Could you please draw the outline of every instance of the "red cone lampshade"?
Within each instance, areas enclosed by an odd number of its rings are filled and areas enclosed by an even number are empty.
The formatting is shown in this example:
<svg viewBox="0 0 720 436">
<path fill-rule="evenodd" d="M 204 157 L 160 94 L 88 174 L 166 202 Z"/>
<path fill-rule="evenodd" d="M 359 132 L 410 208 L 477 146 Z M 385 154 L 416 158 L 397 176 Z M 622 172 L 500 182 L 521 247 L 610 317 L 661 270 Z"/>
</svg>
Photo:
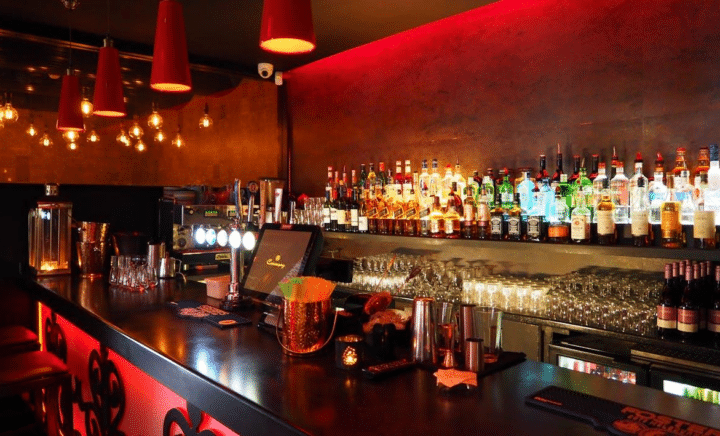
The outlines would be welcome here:
<svg viewBox="0 0 720 436">
<path fill-rule="evenodd" d="M 112 47 L 112 41 L 107 37 L 104 41 L 104 46 L 100 49 L 95 83 L 93 103 L 93 114 L 98 116 L 109 117 L 124 117 L 126 114 L 118 50 Z"/>
<path fill-rule="evenodd" d="M 288 54 L 308 53 L 316 47 L 316 40 L 312 21 L 311 0 L 264 0 L 260 41 L 260 47 L 269 52 Z"/>
<path fill-rule="evenodd" d="M 151 88 L 163 92 L 188 92 L 192 89 L 189 65 L 184 22 L 181 3 L 176 0 L 162 0 L 159 5 L 151 75 Z"/>
<path fill-rule="evenodd" d="M 72 75 L 72 71 L 68 70 L 66 75 L 63 77 L 58 115 L 56 128 L 61 131 L 84 131 L 83 115 L 81 109 L 81 97 L 79 81 L 78 77 Z"/>
</svg>

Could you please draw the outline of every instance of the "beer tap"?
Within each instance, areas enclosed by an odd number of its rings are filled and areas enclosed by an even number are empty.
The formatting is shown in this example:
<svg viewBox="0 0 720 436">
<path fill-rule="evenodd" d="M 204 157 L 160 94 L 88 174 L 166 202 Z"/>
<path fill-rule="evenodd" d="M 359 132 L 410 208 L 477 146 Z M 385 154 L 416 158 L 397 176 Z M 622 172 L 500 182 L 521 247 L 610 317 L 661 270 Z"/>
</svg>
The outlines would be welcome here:
<svg viewBox="0 0 720 436">
<path fill-rule="evenodd" d="M 237 178 L 235 181 L 234 200 L 236 208 L 236 215 L 231 226 L 231 231 L 229 237 L 230 252 L 231 256 L 230 263 L 230 281 L 228 293 L 222 303 L 221 308 L 229 311 L 236 310 L 246 305 L 251 301 L 248 297 L 240 295 L 240 285 L 243 279 L 244 257 L 242 246 L 242 237 L 243 215 L 240 182 Z"/>
</svg>

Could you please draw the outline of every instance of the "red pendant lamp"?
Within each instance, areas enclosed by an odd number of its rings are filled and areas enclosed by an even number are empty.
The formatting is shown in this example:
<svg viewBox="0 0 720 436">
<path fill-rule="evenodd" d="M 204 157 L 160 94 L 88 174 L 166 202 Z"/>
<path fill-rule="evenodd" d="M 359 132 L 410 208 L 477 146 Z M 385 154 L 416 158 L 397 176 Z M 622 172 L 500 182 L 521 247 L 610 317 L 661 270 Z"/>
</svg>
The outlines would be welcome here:
<svg viewBox="0 0 720 436">
<path fill-rule="evenodd" d="M 284 54 L 297 54 L 311 52 L 316 46 L 316 40 L 312 21 L 311 0 L 264 0 L 260 38 L 260 47 L 266 51 Z"/>
<path fill-rule="evenodd" d="M 84 131 L 83 115 L 81 109 L 81 98 L 79 78 L 72 74 L 72 70 L 68 68 L 67 74 L 63 77 L 58 115 L 56 126 L 57 130 L 64 131 L 75 131 L 79 132 Z"/>
<path fill-rule="evenodd" d="M 112 46 L 112 40 L 109 38 L 104 38 L 104 46 L 100 49 L 99 54 L 93 102 L 93 114 L 98 116 L 107 117 L 123 117 L 127 114 L 125 105 L 118 50 Z"/>
<path fill-rule="evenodd" d="M 192 89 L 183 15 L 181 2 L 175 0 L 160 0 L 156 29 L 151 76 L 151 88 L 163 92 L 187 92 Z"/>
</svg>

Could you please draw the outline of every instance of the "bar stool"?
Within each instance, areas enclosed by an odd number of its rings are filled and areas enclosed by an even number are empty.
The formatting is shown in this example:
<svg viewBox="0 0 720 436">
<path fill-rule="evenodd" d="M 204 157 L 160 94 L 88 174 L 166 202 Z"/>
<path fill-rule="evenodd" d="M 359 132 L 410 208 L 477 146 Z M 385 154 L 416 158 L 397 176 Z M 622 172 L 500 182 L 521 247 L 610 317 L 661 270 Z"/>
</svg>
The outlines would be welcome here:
<svg viewBox="0 0 720 436">
<path fill-rule="evenodd" d="M 4 356 L 16 353 L 39 350 L 40 346 L 38 340 L 38 336 L 26 327 L 15 325 L 0 327 L 0 356 Z"/>
<path fill-rule="evenodd" d="M 49 436 L 57 436 L 60 423 L 57 411 L 61 405 L 59 399 L 60 387 L 67 393 L 71 387 L 71 377 L 64 362 L 51 353 L 43 351 L 31 351 L 0 357 L 0 397 L 5 398 L 31 392 L 34 403 L 36 425 L 45 421 L 45 430 Z M 71 404 L 61 404 L 66 409 L 62 411 L 63 425 L 66 429 L 72 429 L 72 417 Z M 46 407 L 45 419 L 43 421 L 42 389 L 45 389 Z"/>
</svg>

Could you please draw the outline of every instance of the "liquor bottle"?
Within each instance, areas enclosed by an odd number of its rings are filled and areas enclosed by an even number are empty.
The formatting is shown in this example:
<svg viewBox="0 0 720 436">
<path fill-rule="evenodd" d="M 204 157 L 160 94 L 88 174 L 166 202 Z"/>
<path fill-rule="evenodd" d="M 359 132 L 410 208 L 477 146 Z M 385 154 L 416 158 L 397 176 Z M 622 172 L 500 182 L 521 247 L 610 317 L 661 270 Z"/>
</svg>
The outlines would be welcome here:
<svg viewBox="0 0 720 436">
<path fill-rule="evenodd" d="M 597 176 L 593 179 L 593 195 L 592 208 L 594 213 L 593 218 L 593 222 L 597 222 L 597 207 L 601 199 L 601 193 L 603 189 L 604 184 L 604 180 L 607 180 L 605 164 L 604 162 L 600 162 L 599 164 Z"/>
<path fill-rule="evenodd" d="M 486 192 L 487 200 L 488 204 L 491 208 L 495 207 L 495 195 L 496 191 L 495 188 L 494 173 L 492 168 L 488 168 L 486 173 L 483 178 L 482 185 Z"/>
<path fill-rule="evenodd" d="M 527 215 L 528 211 L 532 209 L 533 201 L 532 203 L 533 197 L 532 192 L 535 186 L 534 182 L 530 179 L 530 171 L 527 167 L 522 170 L 522 176 L 520 182 L 517 184 L 516 191 L 519 196 L 520 200 L 520 206 L 522 210 L 522 215 Z"/>
<path fill-rule="evenodd" d="M 498 170 L 498 174 L 495 180 L 495 185 L 497 190 L 502 184 L 506 176 L 508 177 L 510 183 L 512 184 L 512 180 L 510 178 L 510 172 L 507 167 L 503 167 L 503 168 Z"/>
<path fill-rule="evenodd" d="M 615 146 L 613 146 L 613 153 L 611 159 L 611 165 L 609 178 L 611 179 L 614 178 L 617 173 L 617 165 L 619 161 Z"/>
<path fill-rule="evenodd" d="M 598 175 L 599 167 L 599 156 L 598 154 L 594 154 L 592 155 L 591 164 L 591 170 L 588 176 L 588 178 L 593 182 Z"/>
<path fill-rule="evenodd" d="M 445 238 L 452 239 L 456 239 L 460 238 L 460 227 L 461 216 L 458 212 L 459 209 L 462 209 L 463 205 L 459 195 L 456 194 L 457 184 L 452 181 L 451 190 L 448 196 L 446 211 L 443 216 L 443 221 L 445 236 Z"/>
<path fill-rule="evenodd" d="M 535 179 L 536 182 L 541 180 L 545 178 L 549 178 L 549 174 L 546 169 L 546 155 L 542 154 L 541 153 L 539 160 L 539 169 Z"/>
<path fill-rule="evenodd" d="M 475 229 L 477 225 L 476 220 L 476 215 L 475 196 L 471 194 L 466 196 L 463 202 L 463 208 L 462 233 L 462 237 L 465 239 L 473 239 L 475 236 Z M 472 180 L 472 178 L 468 178 L 467 190 L 470 191 Z"/>
<path fill-rule="evenodd" d="M 670 264 L 665 264 L 665 281 L 657 306 L 657 329 L 660 337 L 665 338 L 674 336 L 677 332 L 677 302 L 675 296 L 675 292 L 672 275 L 672 270 L 673 266 Z"/>
<path fill-rule="evenodd" d="M 642 156 L 640 152 L 638 152 L 635 159 L 634 164 L 634 172 L 630 179 L 628 184 L 629 196 L 629 203 L 632 207 L 633 202 L 635 201 L 633 197 L 634 195 L 638 195 L 647 196 L 648 180 L 643 173 L 643 161 Z M 637 190 L 638 182 L 640 179 L 644 179 L 644 189 L 640 190 Z"/>
<path fill-rule="evenodd" d="M 346 210 L 348 211 L 348 215 L 346 219 L 349 220 L 349 229 L 346 225 L 346 231 L 354 233 L 359 233 L 359 207 L 357 193 L 358 193 L 357 189 L 348 188 L 348 199 L 346 202 Z"/>
<path fill-rule="evenodd" d="M 368 233 L 373 234 L 378 234 L 378 228 L 377 224 L 378 220 L 378 208 L 375 186 L 371 185 L 367 191 L 366 206 L 366 214 L 368 222 Z"/>
<path fill-rule="evenodd" d="M 410 191 L 406 203 L 406 208 L 404 226 L 404 236 L 416 236 L 418 233 L 419 224 L 418 224 L 420 209 L 418 200 L 418 196 L 414 188 L 417 183 L 411 183 Z M 417 180 L 417 173 L 412 174 L 413 180 Z"/>
<path fill-rule="evenodd" d="M 569 239 L 570 230 L 568 222 L 568 208 L 565 199 L 561 197 L 561 190 L 559 185 L 556 189 L 554 213 L 548 217 L 548 241 L 555 243 L 567 243 Z M 563 176 L 567 176 L 564 173 Z"/>
<path fill-rule="evenodd" d="M 462 175 L 462 171 L 459 159 L 456 162 L 453 175 L 453 179 L 457 185 L 457 189 L 455 192 L 460 196 L 461 200 L 464 200 L 466 193 L 466 178 Z"/>
<path fill-rule="evenodd" d="M 343 184 L 340 188 L 338 191 L 336 200 L 335 204 L 336 212 L 336 222 L 335 231 L 341 232 L 345 232 L 346 230 L 347 219 L 347 215 L 350 209 L 346 207 L 346 199 L 344 195 L 346 191 Z M 332 222 L 332 215 L 331 219 Z"/>
<path fill-rule="evenodd" d="M 418 200 L 419 210 L 417 224 L 418 222 L 418 232 L 419 236 L 424 237 L 430 237 L 430 211 L 432 206 L 432 202 L 434 202 L 433 197 L 429 197 L 426 193 L 419 195 Z"/>
<path fill-rule="evenodd" d="M 631 204 L 631 230 L 633 245 L 639 247 L 649 246 L 650 242 L 650 236 L 649 211 L 648 198 L 645 194 L 645 187 L 646 179 L 643 177 L 636 180 L 637 185 L 633 188 L 635 192 L 631 192 L 631 197 L 634 201 Z"/>
<path fill-rule="evenodd" d="M 673 191 L 675 198 L 680 204 L 681 224 L 686 225 L 692 225 L 693 223 L 695 209 L 694 194 L 693 187 L 688 183 L 689 174 L 689 170 L 682 170 L 678 175 L 674 176 L 674 186 Z"/>
<path fill-rule="evenodd" d="M 402 183 L 396 183 L 395 185 L 397 190 L 392 209 L 393 211 L 393 230 L 392 232 L 394 235 L 401 236 L 404 234 L 404 229 L 405 225 L 404 222 L 406 219 L 406 213 L 407 207 L 404 199 L 402 193 Z"/>
<path fill-rule="evenodd" d="M 603 188 L 601 191 L 601 198 L 596 208 L 597 224 L 597 232 L 598 244 L 603 245 L 614 245 L 617 241 L 614 217 L 615 204 L 612 200 L 612 194 L 609 186 L 609 182 L 606 177 L 603 181 Z"/>
<path fill-rule="evenodd" d="M 349 186 L 353 188 L 354 189 L 358 188 L 358 181 L 356 173 L 356 170 L 352 169 L 351 172 L 351 182 Z"/>
<path fill-rule="evenodd" d="M 588 244 L 591 240 L 591 213 L 586 204 L 586 197 L 583 195 L 577 195 L 577 206 L 572 210 L 571 217 L 571 221 L 570 238 L 572 242 L 580 244 Z"/>
<path fill-rule="evenodd" d="M 432 161 L 431 173 L 430 174 L 428 188 L 428 195 L 432 197 L 435 196 L 439 196 L 441 193 L 441 177 L 438 171 L 438 164 L 437 159 L 434 158 Z M 440 200 L 440 198 L 437 199 Z"/>
<path fill-rule="evenodd" d="M 573 172 L 568 178 L 568 183 L 576 183 L 580 175 L 580 156 L 578 155 L 574 155 L 573 158 Z"/>
<path fill-rule="evenodd" d="M 393 178 L 393 182 L 395 185 L 395 190 L 402 193 L 405 178 L 402 171 L 402 161 L 398 160 L 397 159 L 395 173 Z"/>
<path fill-rule="evenodd" d="M 339 201 L 337 189 L 333 188 L 331 192 L 330 219 L 330 224 L 329 231 L 338 231 L 338 205 Z"/>
<path fill-rule="evenodd" d="M 332 199 L 331 197 L 332 193 L 332 189 L 329 181 L 325 192 L 325 201 L 322 206 L 323 218 L 323 227 L 325 231 L 331 231 L 331 221 Z"/>
<path fill-rule="evenodd" d="M 427 161 L 426 159 L 423 159 L 421 166 L 421 172 L 418 179 L 419 187 L 415 188 L 423 195 L 429 195 L 429 190 L 430 176 L 428 172 Z"/>
<path fill-rule="evenodd" d="M 467 197 L 470 196 L 474 204 L 478 201 L 480 189 L 480 184 L 477 182 L 475 177 L 468 177 L 465 186 L 465 194 L 463 200 Z M 476 170 L 473 175 L 477 176 L 478 172 Z"/>
<path fill-rule="evenodd" d="M 377 210 L 376 220 L 377 232 L 379 234 L 385 235 L 389 233 L 388 226 L 388 221 L 390 220 L 391 212 L 390 206 L 388 203 L 389 199 L 384 196 L 381 183 L 377 182 L 375 186 Z"/>
<path fill-rule="evenodd" d="M 489 208 L 487 193 L 484 186 L 481 186 L 480 194 L 477 206 L 476 216 L 477 228 L 477 233 L 478 239 L 484 240 L 490 238 L 490 206 Z"/>
<path fill-rule="evenodd" d="M 678 306 L 678 315 L 677 328 L 683 342 L 687 342 L 691 341 L 697 336 L 699 329 L 700 308 L 696 300 L 695 280 L 695 276 L 692 268 L 686 268 L 686 281 L 687 283 L 683 292 L 682 297 Z M 698 274 L 699 278 L 699 269 L 694 269 Z"/>
<path fill-rule="evenodd" d="M 434 238 L 444 238 L 445 236 L 443 229 L 443 212 L 440 205 L 440 197 L 436 195 L 432 196 L 433 200 L 433 206 L 429 216 L 430 226 L 430 236 Z"/>
<path fill-rule="evenodd" d="M 368 215 L 367 204 L 368 206 L 367 195 L 368 195 L 366 191 L 360 190 L 361 194 L 357 194 L 355 196 L 362 195 L 362 198 L 359 198 L 357 202 L 358 204 L 358 232 L 364 234 L 369 232 L 368 221 Z"/>
<path fill-rule="evenodd" d="M 442 187 L 441 206 L 446 209 L 449 198 L 450 193 L 452 189 L 452 184 L 454 181 L 454 177 L 452 167 L 449 163 L 446 167 L 445 174 L 442 180 Z"/>
<path fill-rule="evenodd" d="M 577 179 L 576 184 L 574 191 L 574 197 L 573 206 L 577 205 L 580 196 L 583 196 L 585 201 L 585 205 L 592 214 L 592 205 L 594 192 L 593 191 L 593 183 L 590 179 L 586 174 L 586 169 L 581 164 L 579 178 Z"/>
<path fill-rule="evenodd" d="M 702 146 L 699 151 L 696 165 L 693 171 L 693 184 L 698 187 L 700 180 L 700 174 L 709 172 L 710 166 L 710 162 L 709 147 L 705 146 Z"/>
<path fill-rule="evenodd" d="M 629 223 L 629 193 L 628 189 L 629 181 L 624 173 L 624 163 L 621 161 L 617 161 L 616 168 L 616 175 L 611 179 L 610 184 L 615 205 L 615 224 L 625 224 Z"/>
<path fill-rule="evenodd" d="M 501 205 L 501 194 L 497 191 L 495 199 L 495 206 L 490 212 L 490 239 L 495 240 L 502 240 L 506 238 L 505 224 L 505 220 L 504 216 L 505 212 L 504 208 Z"/>
<path fill-rule="evenodd" d="M 708 179 L 708 185 L 705 191 L 705 210 L 713 210 L 715 213 L 715 225 L 720 227 L 720 150 L 717 144 L 711 144 L 709 147 L 710 159 L 710 167 L 707 173 Z"/>
<path fill-rule="evenodd" d="M 520 194 L 515 194 L 513 203 L 506 213 L 507 215 L 507 239 L 513 241 L 520 241 L 523 239 L 522 224 L 522 209 L 520 205 Z"/>
<path fill-rule="evenodd" d="M 707 328 L 713 335 L 716 346 L 720 345 L 720 266 L 716 266 L 714 274 L 715 277 L 714 288 L 711 305 L 708 307 Z"/>
<path fill-rule="evenodd" d="M 360 164 L 360 170 L 359 177 L 357 185 L 358 188 L 367 188 L 366 184 L 368 175 L 367 173 L 365 164 Z"/>
<path fill-rule="evenodd" d="M 693 216 L 693 235 L 695 248 L 704 249 L 716 249 L 716 235 L 715 216 L 716 212 L 712 210 L 706 210 L 705 203 L 705 193 L 700 191 L 696 200 L 696 209 Z M 707 173 L 703 173 L 701 177 L 707 177 Z"/>
<path fill-rule="evenodd" d="M 686 158 L 686 149 L 683 147 L 678 147 L 676 150 L 676 154 L 675 165 L 672 171 L 673 177 L 676 177 L 680 175 L 681 171 L 688 169 Z"/>
<path fill-rule="evenodd" d="M 366 188 L 369 189 L 373 189 L 377 179 L 377 176 L 374 170 L 374 163 L 370 162 L 372 163 L 369 163 L 369 169 L 368 174 L 366 180 Z"/>
<path fill-rule="evenodd" d="M 546 223 L 550 215 L 554 213 L 555 207 L 555 191 L 551 188 L 549 178 L 546 178 L 541 181 L 539 188 L 540 194 L 542 197 L 542 204 L 544 208 L 543 216 L 545 217 Z"/>
<path fill-rule="evenodd" d="M 532 208 L 527 212 L 526 240 L 532 242 L 540 242 L 544 241 L 546 236 L 545 225 L 545 197 L 538 184 L 536 183 L 533 189 L 533 201 Z"/>
<path fill-rule="evenodd" d="M 557 146 L 556 165 L 556 169 L 551 178 L 551 188 L 554 190 L 560 182 L 561 175 L 563 174 L 563 157 L 561 151 L 561 146 L 559 142 Z"/>
<path fill-rule="evenodd" d="M 671 189 L 667 200 L 662 204 L 660 209 L 661 221 L 661 245 L 666 248 L 680 248 L 683 243 L 683 233 L 680 215 L 681 206 L 679 202 L 675 200 L 674 193 Z"/>
<path fill-rule="evenodd" d="M 660 210 L 663 203 L 667 200 L 668 194 L 668 189 L 664 182 L 665 176 L 662 160 L 662 156 L 658 152 L 658 158 L 655 163 L 656 164 L 654 172 L 653 179 L 649 184 L 648 195 L 650 212 L 649 215 L 649 220 L 651 224 L 660 224 L 661 218 Z"/>
<path fill-rule="evenodd" d="M 502 208 L 508 210 L 512 207 L 513 201 L 514 192 L 513 187 L 509 180 L 509 175 L 504 175 L 502 184 L 499 186 L 498 190 L 500 194 L 501 204 Z"/>
<path fill-rule="evenodd" d="M 576 190 L 576 183 L 569 183 L 567 174 L 562 174 L 556 190 L 559 190 L 560 196 L 565 203 L 566 206 L 569 212 L 574 205 L 574 194 Z"/>
<path fill-rule="evenodd" d="M 378 163 L 378 167 L 377 178 L 383 188 L 389 183 L 391 182 L 391 180 L 387 180 L 387 176 L 386 171 L 385 164 L 382 160 Z"/>
<path fill-rule="evenodd" d="M 405 160 L 405 170 L 403 179 L 402 184 L 403 182 L 403 197 L 406 202 L 408 201 L 410 196 L 410 192 L 414 184 L 415 178 L 414 180 L 414 175 L 411 169 L 411 164 L 410 160 Z"/>
</svg>

